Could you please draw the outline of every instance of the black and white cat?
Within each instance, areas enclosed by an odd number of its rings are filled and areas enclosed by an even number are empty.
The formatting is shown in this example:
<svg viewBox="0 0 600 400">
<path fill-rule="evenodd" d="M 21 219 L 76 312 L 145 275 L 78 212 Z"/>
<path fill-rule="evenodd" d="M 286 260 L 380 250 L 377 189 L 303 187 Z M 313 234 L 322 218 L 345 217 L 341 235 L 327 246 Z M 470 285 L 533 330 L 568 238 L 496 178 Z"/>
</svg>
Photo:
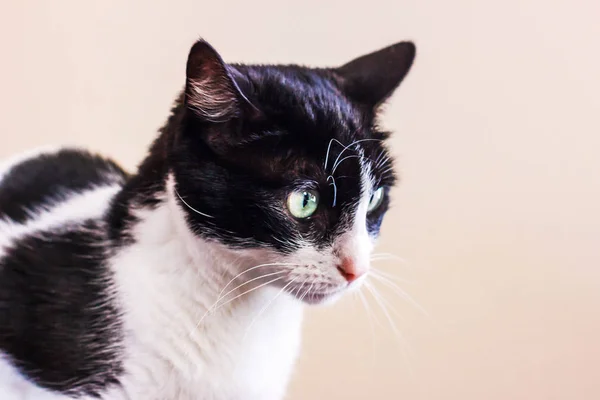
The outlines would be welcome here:
<svg viewBox="0 0 600 400">
<path fill-rule="evenodd" d="M 303 303 L 315 304 L 330 300 L 360 284 L 369 270 L 370 254 L 388 204 L 388 193 L 394 182 L 393 164 L 384 143 L 389 134 L 376 127 L 376 112 L 408 73 L 415 55 L 415 45 L 404 41 L 354 60 L 338 68 L 315 69 L 296 66 L 226 64 L 211 46 L 201 39 L 190 49 L 185 89 L 137 173 L 130 175 L 110 160 L 78 149 L 47 149 L 13 159 L 0 169 L 0 399 L 5 400 L 97 399 L 124 400 L 277 400 L 283 397 L 299 348 Z"/>
</svg>

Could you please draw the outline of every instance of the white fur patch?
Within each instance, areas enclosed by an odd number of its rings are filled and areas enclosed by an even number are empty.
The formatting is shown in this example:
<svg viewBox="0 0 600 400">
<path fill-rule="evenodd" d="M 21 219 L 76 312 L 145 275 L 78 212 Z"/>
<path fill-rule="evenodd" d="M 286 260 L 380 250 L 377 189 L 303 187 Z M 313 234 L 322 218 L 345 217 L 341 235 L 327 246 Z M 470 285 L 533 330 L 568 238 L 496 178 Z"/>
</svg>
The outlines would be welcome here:
<svg viewBox="0 0 600 400">
<path fill-rule="evenodd" d="M 370 256 L 374 247 L 374 240 L 369 234 L 367 228 L 367 218 L 368 208 L 372 194 L 375 189 L 372 178 L 370 165 L 364 159 L 364 152 L 359 148 L 359 162 L 361 166 L 361 198 L 354 217 L 354 223 L 352 229 L 347 235 L 340 238 L 342 242 L 341 245 L 345 252 L 351 256 L 356 265 L 358 274 L 366 274 L 370 268 Z"/>
</svg>

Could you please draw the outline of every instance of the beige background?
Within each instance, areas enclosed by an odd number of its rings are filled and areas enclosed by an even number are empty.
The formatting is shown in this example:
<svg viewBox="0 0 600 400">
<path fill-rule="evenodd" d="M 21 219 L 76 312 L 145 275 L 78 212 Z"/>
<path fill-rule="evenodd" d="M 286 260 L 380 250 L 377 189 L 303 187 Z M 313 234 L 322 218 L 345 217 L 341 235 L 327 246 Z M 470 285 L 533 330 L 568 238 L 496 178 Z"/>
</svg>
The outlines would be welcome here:
<svg viewBox="0 0 600 400">
<path fill-rule="evenodd" d="M 132 1 L 114 0 L 30 1 L 2 0 L 0 11 L 0 91 L 1 157 L 44 143 L 79 143 L 113 155 L 129 167 L 135 166 L 166 116 L 171 102 L 182 85 L 186 52 L 196 36 L 204 35 L 231 61 L 294 62 L 323 65 L 342 63 L 352 57 L 404 39 L 415 39 L 419 50 L 414 69 L 388 107 L 384 123 L 397 132 L 392 141 L 404 181 L 395 194 L 395 207 L 385 222 L 381 250 L 403 256 L 407 262 L 378 263 L 378 267 L 414 282 L 402 285 L 430 315 L 425 316 L 393 292 L 382 290 L 402 337 L 394 335 L 381 311 L 374 311 L 372 325 L 360 301 L 349 298 L 332 308 L 311 310 L 306 326 L 305 345 L 289 399 L 600 399 L 600 79 L 600 5 L 599 1 L 537 0 L 474 1 L 466 0 L 274 1 Z"/>
</svg>

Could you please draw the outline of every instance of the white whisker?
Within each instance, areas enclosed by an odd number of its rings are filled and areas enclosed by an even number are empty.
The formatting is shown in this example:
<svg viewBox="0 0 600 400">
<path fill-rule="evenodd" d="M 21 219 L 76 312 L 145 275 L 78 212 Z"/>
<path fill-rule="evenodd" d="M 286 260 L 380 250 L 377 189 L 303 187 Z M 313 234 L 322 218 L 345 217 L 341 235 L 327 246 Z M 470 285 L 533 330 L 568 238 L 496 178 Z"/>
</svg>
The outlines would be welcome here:
<svg viewBox="0 0 600 400">
<path fill-rule="evenodd" d="M 374 268 L 372 268 L 370 272 L 373 277 L 377 279 L 385 279 L 395 283 L 395 282 L 403 284 L 415 285 L 417 283 L 416 282 L 398 277 L 384 272 Z"/>
<path fill-rule="evenodd" d="M 373 274 L 373 278 L 377 279 L 380 282 L 392 289 L 394 289 L 394 292 L 400 297 L 408 302 L 412 305 L 427 317 L 430 317 L 429 313 L 405 291 L 398 285 L 391 280 L 381 275 Z"/>
<path fill-rule="evenodd" d="M 361 140 L 357 140 L 344 147 L 340 153 L 339 152 L 338 156 L 334 162 L 334 168 L 335 170 L 335 165 L 337 165 L 339 160 L 343 153 L 347 150 L 352 146 L 359 143 L 367 141 L 383 141 L 379 139 L 359 139 Z"/>
<path fill-rule="evenodd" d="M 277 281 L 285 277 L 281 276 L 264 283 L 253 288 L 240 294 L 229 300 L 220 304 L 217 308 L 216 305 L 219 300 L 209 307 L 200 319 L 194 328 L 189 334 L 190 336 L 195 333 L 198 328 L 206 317 L 212 312 L 214 312 L 223 306 L 233 301 L 242 296 L 260 288 Z"/>
<path fill-rule="evenodd" d="M 413 370 L 410 361 L 409 353 L 407 352 L 408 348 L 406 339 L 404 337 L 398 329 L 386 306 L 390 306 L 381 296 L 377 291 L 375 287 L 371 286 L 368 282 L 364 281 L 365 286 L 377 303 L 384 314 L 389 323 L 396 338 L 401 344 L 400 348 L 402 352 L 409 371 L 410 375 L 414 378 Z M 393 308 L 392 309 L 393 313 L 401 318 Z"/>
<path fill-rule="evenodd" d="M 303 301 L 308 294 L 312 289 L 314 285 L 314 279 L 312 284 L 311 282 L 311 286 L 305 291 L 300 300 Z"/>
<path fill-rule="evenodd" d="M 332 207 L 336 207 L 337 199 L 337 186 L 335 182 L 335 178 L 331 175 L 329 175 L 327 179 L 328 182 L 331 177 L 332 181 L 329 185 L 333 185 L 334 189 L 334 195 Z"/>
<path fill-rule="evenodd" d="M 408 261 L 398 256 L 391 253 L 375 253 L 370 256 L 371 261 L 385 260 L 389 260 L 391 259 L 399 261 L 403 263 L 404 264 L 408 264 Z"/>
<path fill-rule="evenodd" d="M 374 324 L 373 322 L 374 316 L 371 309 L 367 299 L 365 297 L 363 292 L 360 289 L 357 294 L 365 310 L 369 323 L 370 330 L 371 332 L 372 358 L 371 362 L 374 363 L 375 350 L 376 344 L 376 334 Z"/>
<path fill-rule="evenodd" d="M 261 264 L 247 269 L 241 272 L 235 276 L 225 285 L 221 291 L 218 296 L 218 298 L 221 298 L 223 293 L 227 288 L 230 284 L 242 275 L 253 270 L 255 270 L 262 267 L 269 266 L 298 266 L 298 264 L 292 263 L 267 263 L 265 264 Z"/>
<path fill-rule="evenodd" d="M 397 330 L 396 324 L 392 322 L 394 319 L 390 317 L 392 314 L 399 319 L 403 321 L 405 320 L 403 316 L 393 307 L 389 303 L 379 292 L 376 286 L 372 285 L 371 282 L 365 282 L 365 286 L 371 293 L 374 299 L 382 306 L 382 310 L 392 326 L 394 330 Z"/>
<path fill-rule="evenodd" d="M 295 296 L 298 300 L 300 299 L 299 296 L 300 291 L 304 285 L 308 282 L 308 279 L 306 279 L 299 284 L 297 290 L 296 288 L 296 292 Z"/>
<path fill-rule="evenodd" d="M 252 292 L 267 285 L 277 281 L 284 278 L 285 277 L 279 277 L 259 285 L 240 294 L 230 299 L 225 302 L 218 305 L 214 310 L 215 311 L 227 304 L 228 304 L 242 296 Z"/>
<path fill-rule="evenodd" d="M 272 238 L 282 244 L 287 247 L 293 248 L 295 245 L 295 243 L 293 241 L 289 240 L 284 240 L 280 239 L 273 235 L 271 235 Z"/>
<path fill-rule="evenodd" d="M 334 165 L 331 174 L 333 175 L 338 167 L 340 166 L 343 161 L 348 159 L 355 158 L 365 159 L 369 159 L 368 157 L 361 155 L 351 155 L 345 157 L 335 164 Z"/>
<path fill-rule="evenodd" d="M 329 143 L 328 146 L 325 159 L 324 165 L 323 167 L 325 171 L 327 169 L 328 159 L 330 152 L 331 146 L 334 141 L 341 145 L 343 148 L 344 146 L 345 145 L 338 140 L 334 138 L 332 138 Z"/>
<path fill-rule="evenodd" d="M 214 217 L 205 213 L 199 211 L 194 208 L 187 203 L 180 195 L 176 189 L 174 189 L 174 191 L 178 197 L 183 203 L 186 207 L 200 215 L 201 215 L 208 218 L 214 218 Z"/>
<path fill-rule="evenodd" d="M 271 276 L 283 274 L 289 272 L 287 271 L 277 271 L 275 272 L 266 274 L 253 278 L 242 283 L 233 289 L 229 290 L 227 293 L 220 296 L 219 297 L 215 303 L 215 305 L 221 300 L 230 294 L 234 292 L 240 288 L 248 284 L 260 279 Z"/>
</svg>

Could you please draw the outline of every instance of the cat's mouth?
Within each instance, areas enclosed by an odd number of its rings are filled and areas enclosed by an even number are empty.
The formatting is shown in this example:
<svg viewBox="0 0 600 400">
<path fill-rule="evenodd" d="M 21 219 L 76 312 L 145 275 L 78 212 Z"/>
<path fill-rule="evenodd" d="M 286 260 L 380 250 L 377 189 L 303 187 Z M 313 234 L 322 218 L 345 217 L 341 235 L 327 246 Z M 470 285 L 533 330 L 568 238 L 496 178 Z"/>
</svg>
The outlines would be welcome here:
<svg viewBox="0 0 600 400">
<path fill-rule="evenodd" d="M 295 297 L 297 299 L 308 304 L 314 305 L 329 302 L 336 299 L 345 291 L 345 287 L 331 288 L 311 288 L 309 284 L 308 286 L 301 286 L 288 290 L 288 293 Z"/>
<path fill-rule="evenodd" d="M 339 297 L 343 291 L 343 289 L 341 290 L 326 292 L 312 292 L 307 295 L 303 300 L 305 302 L 309 304 L 320 304 L 331 301 Z"/>
</svg>

